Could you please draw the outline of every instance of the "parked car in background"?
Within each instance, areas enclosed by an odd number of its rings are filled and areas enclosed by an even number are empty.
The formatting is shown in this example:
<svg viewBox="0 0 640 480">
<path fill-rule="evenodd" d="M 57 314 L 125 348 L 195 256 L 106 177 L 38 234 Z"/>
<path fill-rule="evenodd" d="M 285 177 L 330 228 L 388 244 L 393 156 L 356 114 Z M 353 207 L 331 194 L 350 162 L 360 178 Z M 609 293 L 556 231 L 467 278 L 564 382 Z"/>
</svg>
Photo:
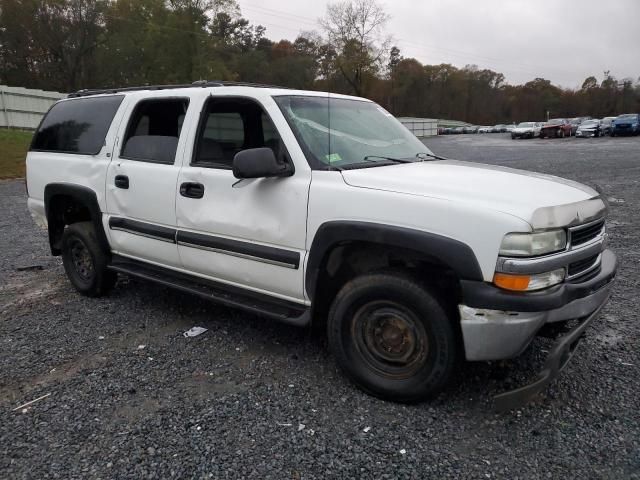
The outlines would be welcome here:
<svg viewBox="0 0 640 480">
<path fill-rule="evenodd" d="M 578 128 L 584 121 L 589 120 L 592 118 L 589 116 L 585 116 L 583 117 L 576 117 L 569 119 L 570 124 L 571 122 L 572 128 L 572 135 L 576 135 L 575 134 Z"/>
<path fill-rule="evenodd" d="M 540 135 L 540 124 L 536 122 L 520 122 L 511 132 L 511 139 L 524 138 L 533 138 Z"/>
<path fill-rule="evenodd" d="M 612 123 L 611 136 L 624 135 L 636 135 L 640 134 L 640 114 L 624 114 L 617 117 Z"/>
<path fill-rule="evenodd" d="M 602 135 L 609 135 L 611 134 L 612 124 L 613 120 L 617 117 L 604 117 L 601 121 L 601 127 Z"/>
<path fill-rule="evenodd" d="M 491 133 L 492 127 L 490 126 L 480 126 L 477 133 L 483 134 L 486 133 Z"/>
<path fill-rule="evenodd" d="M 575 136 L 578 137 L 598 137 L 604 135 L 602 132 L 602 121 L 597 119 L 592 119 L 590 120 L 586 120 L 580 124 L 576 131 Z"/>
<path fill-rule="evenodd" d="M 515 123 L 513 124 L 509 124 L 505 125 L 505 127 L 504 132 L 505 132 L 509 133 L 513 131 L 516 127 Z"/>
<path fill-rule="evenodd" d="M 505 131 L 506 126 L 502 124 L 496 124 L 498 125 L 494 125 L 491 129 L 491 133 L 501 133 Z"/>
<path fill-rule="evenodd" d="M 463 133 L 468 134 L 473 134 L 478 133 L 478 126 L 470 125 L 468 126 L 463 127 Z"/>
<path fill-rule="evenodd" d="M 550 138 L 554 137 L 559 138 L 563 138 L 566 136 L 571 136 L 572 132 L 572 126 L 568 119 L 561 118 L 554 118 L 556 119 L 551 119 L 542 125 L 540 133 L 540 138 Z"/>
<path fill-rule="evenodd" d="M 456 134 L 460 134 L 464 133 L 464 127 L 456 127 L 454 128 L 453 128 L 451 133 Z"/>
</svg>

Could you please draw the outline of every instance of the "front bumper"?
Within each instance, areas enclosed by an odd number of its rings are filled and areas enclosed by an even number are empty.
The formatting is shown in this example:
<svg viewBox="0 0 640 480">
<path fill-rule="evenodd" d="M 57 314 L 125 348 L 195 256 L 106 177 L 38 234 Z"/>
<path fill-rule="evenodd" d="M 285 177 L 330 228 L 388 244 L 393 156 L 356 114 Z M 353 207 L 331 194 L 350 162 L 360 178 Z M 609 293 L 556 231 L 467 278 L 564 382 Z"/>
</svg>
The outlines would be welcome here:
<svg viewBox="0 0 640 480">
<path fill-rule="evenodd" d="M 544 369 L 532 384 L 495 396 L 496 406 L 499 410 L 510 409 L 522 404 L 545 388 L 560 372 L 568 362 L 588 325 L 593 321 L 610 296 L 617 268 L 617 259 L 611 250 L 603 250 L 600 273 L 581 283 L 566 283 L 542 292 L 519 294 L 504 292 L 488 284 L 476 285 L 481 282 L 463 282 L 463 298 L 470 301 L 475 306 L 463 305 L 459 307 L 466 358 L 471 361 L 483 361 L 513 358 L 524 351 L 544 325 L 571 320 L 579 320 L 579 324 L 557 340 L 547 358 Z M 485 303 L 485 308 L 480 308 L 476 302 Z M 516 308 L 503 309 L 508 305 Z"/>
<path fill-rule="evenodd" d="M 565 283 L 543 291 L 527 293 L 514 293 L 504 291 L 484 282 L 462 282 L 463 297 L 465 304 L 459 306 L 460 317 L 466 357 L 468 361 L 482 361 L 508 359 L 517 356 L 526 349 L 544 324 L 582 318 L 597 310 L 608 299 L 617 268 L 617 259 L 611 250 L 603 250 L 599 274 L 579 283 Z"/>
<path fill-rule="evenodd" d="M 601 133 L 597 130 L 577 130 L 575 136 L 578 137 L 594 137 L 599 135 Z"/>
<path fill-rule="evenodd" d="M 634 134 L 640 133 L 640 125 L 636 124 L 628 123 L 616 123 L 618 124 L 613 124 L 611 128 L 613 133 L 617 135 Z"/>
<path fill-rule="evenodd" d="M 532 131 L 521 131 L 515 132 L 511 132 L 514 137 L 517 138 L 523 137 L 524 138 L 531 138 L 534 136 L 534 132 Z"/>
<path fill-rule="evenodd" d="M 528 402 L 536 395 L 544 390 L 560 373 L 568 363 L 574 354 L 581 339 L 590 323 L 596 318 L 599 312 L 604 306 L 604 301 L 596 310 L 586 317 L 582 319 L 574 328 L 561 337 L 556 340 L 545 362 L 544 367 L 535 380 L 527 385 L 494 396 L 494 405 L 497 411 L 505 411 L 520 407 Z"/>
</svg>

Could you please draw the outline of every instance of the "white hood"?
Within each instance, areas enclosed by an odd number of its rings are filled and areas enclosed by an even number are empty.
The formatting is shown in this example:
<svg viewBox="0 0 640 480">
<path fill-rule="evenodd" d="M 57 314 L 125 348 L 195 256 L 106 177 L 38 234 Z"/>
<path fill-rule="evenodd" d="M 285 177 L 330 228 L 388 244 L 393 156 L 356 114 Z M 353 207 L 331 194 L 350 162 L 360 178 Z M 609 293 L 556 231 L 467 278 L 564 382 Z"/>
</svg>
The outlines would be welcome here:
<svg viewBox="0 0 640 480">
<path fill-rule="evenodd" d="M 509 168 L 458 161 L 448 160 L 446 161 L 431 161 L 349 170 L 343 170 L 342 175 L 347 184 L 356 187 L 375 189 L 442 199 L 457 202 L 464 202 L 517 216 L 537 227 L 543 228 L 561 222 L 572 222 L 585 219 L 586 215 L 573 207 L 565 209 L 571 211 L 567 219 L 549 218 L 550 207 L 584 202 L 599 195 L 596 191 L 582 184 L 557 177 Z M 606 207 L 602 201 L 598 200 L 598 213 Z M 589 215 L 594 215 L 591 207 Z"/>
</svg>

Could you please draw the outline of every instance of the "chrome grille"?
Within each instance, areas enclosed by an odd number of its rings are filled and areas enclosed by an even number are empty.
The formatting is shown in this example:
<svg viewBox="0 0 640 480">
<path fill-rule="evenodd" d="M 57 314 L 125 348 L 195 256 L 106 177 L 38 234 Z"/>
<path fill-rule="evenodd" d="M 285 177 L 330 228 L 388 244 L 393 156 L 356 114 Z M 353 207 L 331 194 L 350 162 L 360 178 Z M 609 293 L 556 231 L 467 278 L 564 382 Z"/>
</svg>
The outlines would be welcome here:
<svg viewBox="0 0 640 480">
<path fill-rule="evenodd" d="M 605 220 L 600 220 L 584 226 L 575 227 L 570 229 L 570 245 L 572 248 L 589 242 L 599 236 L 604 228 L 605 224 Z"/>
</svg>

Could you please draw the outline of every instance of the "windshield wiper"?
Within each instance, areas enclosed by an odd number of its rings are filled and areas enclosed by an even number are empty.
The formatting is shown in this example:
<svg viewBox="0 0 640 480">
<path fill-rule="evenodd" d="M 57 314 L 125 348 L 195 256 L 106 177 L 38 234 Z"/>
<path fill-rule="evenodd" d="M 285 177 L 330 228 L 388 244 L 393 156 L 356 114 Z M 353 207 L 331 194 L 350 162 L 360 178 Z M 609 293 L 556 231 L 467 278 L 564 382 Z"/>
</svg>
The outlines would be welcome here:
<svg viewBox="0 0 640 480">
<path fill-rule="evenodd" d="M 447 158 L 443 157 L 430 153 L 424 152 L 420 152 L 415 155 L 415 157 L 424 161 L 427 159 L 424 157 L 428 157 L 435 160 L 450 160 Z"/>
<path fill-rule="evenodd" d="M 360 168 L 364 168 L 380 166 L 387 166 L 391 164 L 387 162 L 404 163 L 418 163 L 412 159 L 402 159 L 390 157 L 374 155 L 368 155 L 363 158 L 363 160 L 358 162 L 343 165 L 339 167 L 337 166 L 330 165 L 330 168 L 340 171 L 355 169 Z M 384 160 L 383 162 L 375 160 L 374 159 Z"/>
<path fill-rule="evenodd" d="M 383 156 L 372 155 L 368 155 L 363 158 L 364 161 L 372 161 L 374 160 L 370 160 L 375 158 L 400 163 L 413 163 L 414 161 L 415 160 L 407 159 L 401 159 Z"/>
</svg>

